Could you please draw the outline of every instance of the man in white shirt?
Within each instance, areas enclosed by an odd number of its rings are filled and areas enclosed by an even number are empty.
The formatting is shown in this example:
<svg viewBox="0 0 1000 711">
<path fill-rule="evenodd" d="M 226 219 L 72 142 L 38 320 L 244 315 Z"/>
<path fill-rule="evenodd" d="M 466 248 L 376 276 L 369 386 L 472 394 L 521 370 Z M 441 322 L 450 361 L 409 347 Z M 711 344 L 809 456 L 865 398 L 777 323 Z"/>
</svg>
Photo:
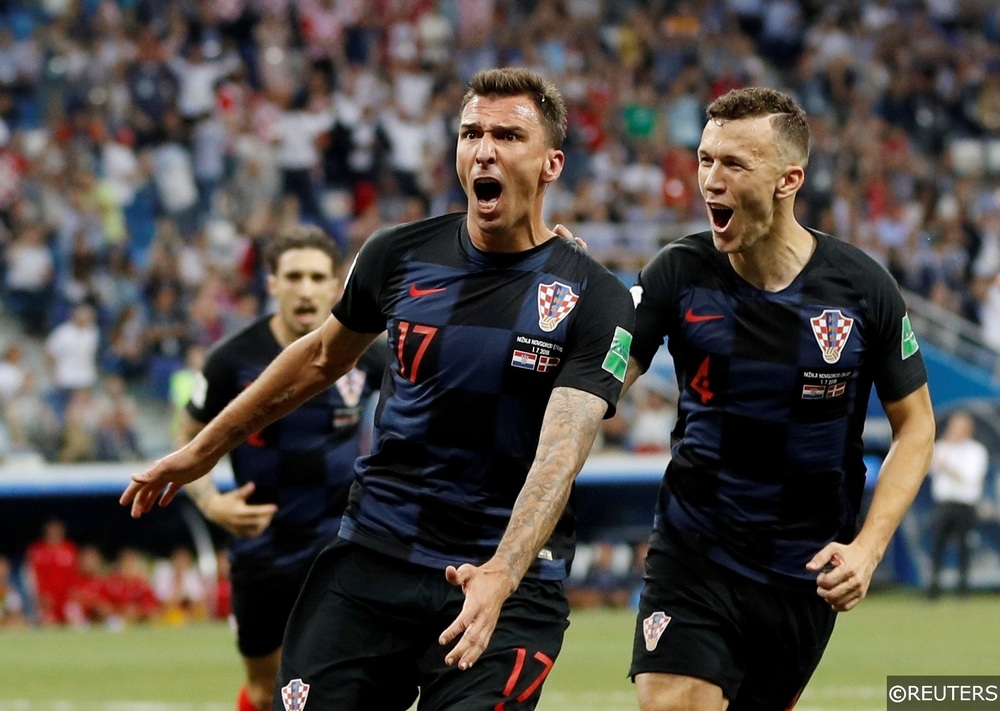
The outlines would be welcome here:
<svg viewBox="0 0 1000 711">
<path fill-rule="evenodd" d="M 957 410 L 949 417 L 944 435 L 937 441 L 930 469 L 932 498 L 936 501 L 933 522 L 932 567 L 928 598 L 935 599 L 940 595 L 940 575 L 946 547 L 953 539 L 957 544 L 959 576 L 956 591 L 960 596 L 968 592 L 968 573 L 970 557 L 969 535 L 976 522 L 976 506 L 981 499 L 990 457 L 985 446 L 973 438 L 974 422 L 968 412 Z"/>
<path fill-rule="evenodd" d="M 74 391 L 92 388 L 98 382 L 97 357 L 100 335 L 93 306 L 78 303 L 73 309 L 70 318 L 55 328 L 46 339 L 44 349 L 54 388 L 54 403 L 60 416 Z"/>
</svg>

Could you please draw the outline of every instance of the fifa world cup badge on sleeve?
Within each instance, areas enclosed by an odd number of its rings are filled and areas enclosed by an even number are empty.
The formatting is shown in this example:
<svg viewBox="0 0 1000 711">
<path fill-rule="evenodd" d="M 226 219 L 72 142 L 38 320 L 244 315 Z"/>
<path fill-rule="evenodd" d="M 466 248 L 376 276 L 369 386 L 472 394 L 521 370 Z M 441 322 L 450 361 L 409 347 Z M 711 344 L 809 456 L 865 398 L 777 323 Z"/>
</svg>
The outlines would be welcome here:
<svg viewBox="0 0 1000 711">
<path fill-rule="evenodd" d="M 602 365 L 603 369 L 612 374 L 619 382 L 624 382 L 627 369 L 632 336 L 629 332 L 616 326 L 611 345 Z"/>
<path fill-rule="evenodd" d="M 655 650 L 662 634 L 672 618 L 661 611 L 656 611 L 648 617 L 644 619 L 642 625 L 645 642 L 646 650 L 651 652 Z"/>
<path fill-rule="evenodd" d="M 901 356 L 904 361 L 915 353 L 920 349 L 914 332 L 912 329 L 908 315 L 903 315 L 902 324 L 901 349 Z"/>
</svg>

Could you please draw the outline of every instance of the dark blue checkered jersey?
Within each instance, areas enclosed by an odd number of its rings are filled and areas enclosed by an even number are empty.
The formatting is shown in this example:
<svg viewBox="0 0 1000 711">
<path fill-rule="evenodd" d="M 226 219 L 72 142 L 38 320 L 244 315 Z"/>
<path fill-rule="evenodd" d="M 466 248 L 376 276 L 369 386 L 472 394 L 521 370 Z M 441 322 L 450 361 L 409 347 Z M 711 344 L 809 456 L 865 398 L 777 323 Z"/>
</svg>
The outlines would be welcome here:
<svg viewBox="0 0 1000 711">
<path fill-rule="evenodd" d="M 486 561 L 496 549 L 535 454 L 543 413 L 554 387 L 572 387 L 605 399 L 612 414 L 622 385 L 622 352 L 612 344 L 629 338 L 635 314 L 625 285 L 571 242 L 556 237 L 527 252 L 512 254 L 482 253 L 472 245 L 462 213 L 381 230 L 362 247 L 334 315 L 357 333 L 387 330 L 392 361 L 387 369 L 376 414 L 374 451 L 360 461 L 340 536 L 390 555 L 432 568 Z M 574 530 L 572 500 L 528 576 L 556 579 L 564 577 L 573 552 Z"/>
<path fill-rule="evenodd" d="M 385 365 L 385 349 L 374 343 L 355 368 L 338 380 L 334 385 L 254 435 L 229 454 L 237 486 L 253 481 L 256 486 L 249 503 L 275 503 L 279 507 L 271 524 L 259 538 L 234 538 L 231 553 L 235 575 L 252 576 L 258 571 L 294 564 L 315 554 L 336 536 L 354 474 L 354 463 L 359 454 L 359 428 L 365 403 L 380 383 Z M 270 330 L 267 316 L 213 347 L 206 360 L 201 381 L 186 409 L 196 421 L 206 423 L 255 380 L 282 349 Z"/>
<path fill-rule="evenodd" d="M 805 563 L 829 541 L 853 541 L 864 480 L 862 433 L 873 382 L 882 401 L 900 400 L 926 383 L 926 371 L 897 288 L 889 273 L 859 250 L 815 231 L 817 243 L 813 256 L 793 283 L 776 294 L 754 288 L 735 273 L 726 255 L 715 250 L 710 232 L 688 236 L 667 246 L 641 271 L 633 291 L 638 301 L 633 356 L 646 368 L 665 337 L 673 357 L 680 391 L 677 426 L 672 434 L 672 458 L 660 489 L 655 528 L 662 533 L 680 536 L 719 563 L 758 581 L 815 587 L 815 574 L 806 572 Z"/>
</svg>

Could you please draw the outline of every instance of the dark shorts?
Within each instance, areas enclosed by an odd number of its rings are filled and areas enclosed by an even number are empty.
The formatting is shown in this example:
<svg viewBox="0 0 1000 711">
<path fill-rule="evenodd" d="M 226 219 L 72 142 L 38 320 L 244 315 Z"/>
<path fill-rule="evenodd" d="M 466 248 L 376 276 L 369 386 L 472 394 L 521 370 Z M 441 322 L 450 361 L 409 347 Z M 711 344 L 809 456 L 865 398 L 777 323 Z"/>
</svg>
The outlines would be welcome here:
<svg viewBox="0 0 1000 711">
<path fill-rule="evenodd" d="M 647 672 L 676 674 L 704 679 L 720 687 L 730 703 L 729 711 L 783 711 L 790 707 L 805 686 L 819 662 L 833 630 L 836 614 L 815 592 L 786 589 L 752 581 L 704 558 L 700 553 L 683 548 L 680 544 L 657 537 L 649 551 L 635 632 L 631 676 Z"/>
<path fill-rule="evenodd" d="M 280 648 L 288 618 L 311 565 L 311 559 L 306 559 L 296 566 L 275 568 L 265 574 L 241 576 L 238 566 L 234 568 L 232 578 L 232 616 L 235 623 L 238 650 L 243 656 L 253 658 L 269 655 Z"/>
<path fill-rule="evenodd" d="M 464 600 L 461 590 L 448 584 L 442 571 L 425 568 L 383 555 L 339 539 L 318 557 L 290 619 L 283 647 L 281 668 L 273 702 L 275 711 L 284 711 L 283 696 L 306 698 L 310 709 L 406 711 L 421 692 L 421 710 L 480 711 L 501 707 L 507 711 L 536 708 L 543 682 L 561 648 L 569 611 L 561 581 L 525 580 L 505 603 L 488 648 L 470 669 L 463 671 L 443 664 L 448 648 L 438 645 L 438 637 L 460 613 Z M 288 708 L 297 708 L 295 701 L 290 699 Z"/>
</svg>

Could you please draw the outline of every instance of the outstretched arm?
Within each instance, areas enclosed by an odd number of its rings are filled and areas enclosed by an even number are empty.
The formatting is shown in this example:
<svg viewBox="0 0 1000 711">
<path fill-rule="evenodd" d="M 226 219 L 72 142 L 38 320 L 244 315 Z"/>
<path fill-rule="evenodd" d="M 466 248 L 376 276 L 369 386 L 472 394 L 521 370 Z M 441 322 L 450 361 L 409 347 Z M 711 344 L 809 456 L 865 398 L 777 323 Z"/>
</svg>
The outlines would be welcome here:
<svg viewBox="0 0 1000 711">
<path fill-rule="evenodd" d="M 172 500 L 181 487 L 207 474 L 223 456 L 255 432 L 290 412 L 311 397 L 324 389 L 350 369 L 376 334 L 362 334 L 349 330 L 331 315 L 320 328 L 302 337 L 283 350 L 254 383 L 231 402 L 185 446 L 156 462 L 148 470 L 132 476 L 132 480 L 119 500 L 122 505 L 131 505 L 132 516 L 136 518 L 150 511 L 158 499 L 162 507 Z"/>
<path fill-rule="evenodd" d="M 849 611 L 865 597 L 873 574 L 895 532 L 915 497 L 927 472 L 934 445 L 935 425 L 928 387 L 924 386 L 903 399 L 883 405 L 892 429 L 892 443 L 881 468 L 872 503 L 859 534 L 850 545 L 832 543 L 823 548 L 807 565 L 807 569 L 819 573 L 817 580 L 817 593 L 837 611 Z"/>
<path fill-rule="evenodd" d="M 447 664 L 466 669 L 476 661 L 486 647 L 496 626 L 503 603 L 514 591 L 554 529 L 566 505 L 573 483 L 591 448 L 607 406 L 606 402 L 596 395 L 571 388 L 559 387 L 553 390 L 545 412 L 535 459 L 514 506 L 509 524 L 493 557 L 481 566 L 466 564 L 458 568 L 449 567 L 445 573 L 450 583 L 461 587 L 466 598 L 461 614 L 441 635 L 439 642 L 444 646 L 461 635 L 459 641 L 445 658 Z"/>
<path fill-rule="evenodd" d="M 251 481 L 236 489 L 224 493 L 219 491 L 211 476 L 204 476 L 187 484 L 183 489 L 206 518 L 234 535 L 247 538 L 259 536 L 269 525 L 277 511 L 276 504 L 249 504 L 248 499 L 255 489 L 255 484 Z M 186 411 L 182 411 L 180 427 L 177 438 L 177 446 L 181 447 L 192 441 L 205 425 L 197 421 Z"/>
</svg>

